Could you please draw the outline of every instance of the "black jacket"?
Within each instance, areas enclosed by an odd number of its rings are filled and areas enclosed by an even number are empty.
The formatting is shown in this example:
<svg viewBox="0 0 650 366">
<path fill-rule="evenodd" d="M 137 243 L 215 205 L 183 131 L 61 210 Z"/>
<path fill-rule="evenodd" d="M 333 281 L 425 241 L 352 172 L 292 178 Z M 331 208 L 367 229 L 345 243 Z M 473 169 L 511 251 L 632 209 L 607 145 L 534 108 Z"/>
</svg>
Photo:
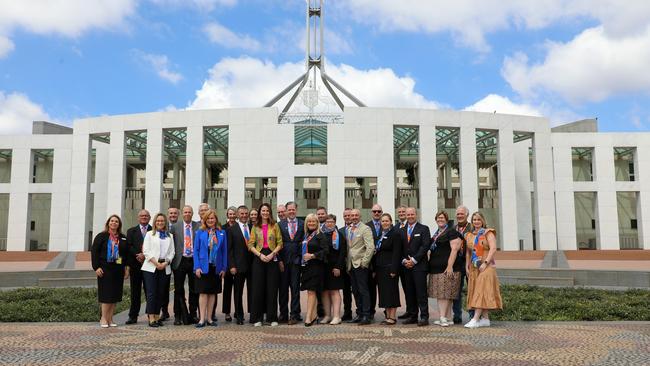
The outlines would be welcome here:
<svg viewBox="0 0 650 366">
<path fill-rule="evenodd" d="M 346 266 L 347 254 L 348 250 L 345 229 L 338 229 L 337 233 L 339 236 L 339 249 L 335 251 L 332 245 L 332 238 L 333 232 L 329 233 L 323 233 L 325 240 L 329 244 L 329 249 L 327 257 L 327 262 L 330 268 L 335 268 L 345 272 Z"/>
<path fill-rule="evenodd" d="M 236 225 L 231 226 L 227 229 L 228 241 L 228 268 L 230 269 L 235 268 L 239 274 L 243 274 L 249 271 L 253 257 L 248 248 L 247 243 L 239 223 L 234 224 Z M 249 227 L 249 234 L 250 232 L 250 225 Z"/>
<path fill-rule="evenodd" d="M 375 263 L 374 264 L 376 270 L 380 267 L 389 267 L 389 272 L 397 274 L 401 267 L 402 253 L 404 245 L 403 244 L 401 232 L 399 228 L 393 227 L 382 237 L 381 246 L 376 252 L 374 258 Z"/>
<path fill-rule="evenodd" d="M 144 238 L 142 235 L 139 224 L 133 227 L 132 227 L 127 230 L 126 239 L 126 244 L 128 249 L 127 262 L 126 264 L 133 269 L 140 269 L 143 265 L 136 258 L 136 254 L 142 253 L 142 246 Z M 147 231 L 150 231 L 152 229 L 151 225 L 147 225 Z"/>
<path fill-rule="evenodd" d="M 408 223 L 404 228 L 400 230 L 404 247 L 402 254 L 402 259 L 408 259 L 409 256 L 415 259 L 418 263 L 412 269 L 416 271 L 428 271 L 429 269 L 427 254 L 430 248 L 431 237 L 429 227 L 418 222 L 416 222 L 409 242 L 407 233 L 408 227 Z"/>
<path fill-rule="evenodd" d="M 109 237 L 110 237 L 108 232 L 99 232 L 94 239 L 91 248 L 91 261 L 93 270 L 97 270 L 99 268 L 103 268 L 107 263 L 107 258 Z M 122 259 L 122 265 L 125 265 L 125 260 L 128 254 L 126 239 L 123 234 L 119 233 L 118 235 L 120 239 L 118 247 L 119 253 Z"/>
<path fill-rule="evenodd" d="M 287 264 L 289 263 L 300 264 L 301 262 L 301 247 L 304 236 L 304 221 L 296 218 L 297 228 L 293 239 L 291 239 L 288 227 L 288 219 L 283 220 L 278 223 L 282 234 L 283 246 L 280 252 L 280 259 Z"/>
</svg>

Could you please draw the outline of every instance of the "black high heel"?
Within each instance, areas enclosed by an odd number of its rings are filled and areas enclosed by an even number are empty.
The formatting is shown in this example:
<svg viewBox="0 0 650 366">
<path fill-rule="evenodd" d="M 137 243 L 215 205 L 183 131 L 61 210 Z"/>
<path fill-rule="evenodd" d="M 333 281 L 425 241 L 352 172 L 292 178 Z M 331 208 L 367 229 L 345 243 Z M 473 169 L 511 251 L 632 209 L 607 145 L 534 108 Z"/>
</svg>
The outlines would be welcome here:
<svg viewBox="0 0 650 366">
<path fill-rule="evenodd" d="M 315 318 L 310 322 L 306 322 L 304 323 L 305 327 L 309 327 L 315 324 L 318 320 L 317 316 L 316 318 Z"/>
</svg>

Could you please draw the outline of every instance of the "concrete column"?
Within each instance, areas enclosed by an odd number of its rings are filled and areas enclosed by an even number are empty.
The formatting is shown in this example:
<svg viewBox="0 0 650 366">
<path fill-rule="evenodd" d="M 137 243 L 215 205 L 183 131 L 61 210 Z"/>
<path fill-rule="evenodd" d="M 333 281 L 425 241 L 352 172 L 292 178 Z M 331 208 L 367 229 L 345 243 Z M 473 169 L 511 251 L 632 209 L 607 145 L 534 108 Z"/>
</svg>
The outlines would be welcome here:
<svg viewBox="0 0 650 366">
<path fill-rule="evenodd" d="M 534 157 L 534 177 L 535 205 L 537 212 L 535 216 L 536 239 L 537 247 L 541 250 L 576 249 L 576 241 L 573 191 L 565 191 L 572 188 L 572 173 L 570 149 L 565 148 L 557 152 L 561 156 L 557 156 L 556 151 L 551 149 L 551 137 L 550 128 L 542 132 L 535 132 L 533 141 Z M 554 203 L 561 200 L 571 207 L 563 207 L 570 222 L 563 222 L 563 225 L 570 225 L 570 229 L 564 232 L 565 247 L 558 248 L 559 228 L 556 232 L 556 207 Z M 554 189 L 564 189 L 563 198 L 554 196 Z M 554 186 L 554 163 L 561 163 L 556 171 Z M 558 187 L 558 174 L 561 175 L 563 183 Z M 561 221 L 558 216 L 558 223 Z"/>
<path fill-rule="evenodd" d="M 152 216 L 161 211 L 162 203 L 163 145 L 163 132 L 162 128 L 148 128 L 147 133 L 146 162 L 145 203 L 145 208 L 149 210 Z"/>
<path fill-rule="evenodd" d="M 469 208 L 470 214 L 478 210 L 478 174 L 477 165 L 476 142 L 476 133 L 475 128 L 460 126 L 459 151 L 460 174 L 461 184 L 460 188 L 461 198 L 461 204 Z"/>
<path fill-rule="evenodd" d="M 77 132 L 76 127 L 72 139 L 72 146 L 70 186 L 68 225 L 68 242 L 67 246 L 69 251 L 82 251 L 89 246 L 87 232 L 91 224 L 87 222 L 87 211 L 89 210 L 90 166 L 89 162 L 90 158 L 90 137 L 88 133 Z M 97 165 L 96 170 L 106 169 L 107 165 Z"/>
<path fill-rule="evenodd" d="M 51 195 L 50 229 L 49 238 L 49 251 L 61 251 L 76 250 L 80 249 L 76 245 L 68 249 L 68 239 L 70 200 L 70 195 L 72 152 L 71 148 L 56 148 L 54 151 L 53 171 Z M 84 227 L 87 220 L 84 218 Z"/>
<path fill-rule="evenodd" d="M 435 126 L 419 126 L 419 196 L 418 200 L 420 204 L 421 212 L 421 222 L 425 223 L 428 225 L 433 225 L 435 221 L 435 214 L 438 209 L 437 204 L 437 191 L 438 185 L 437 179 L 436 156 L 436 141 Z"/>
<path fill-rule="evenodd" d="M 283 176 L 279 176 L 277 179 L 278 181 L 277 188 L 277 200 L 276 204 L 283 204 L 289 201 L 293 201 L 295 192 L 294 187 L 295 184 L 293 175 L 287 175 Z M 273 207 L 274 212 L 277 207 Z"/>
<path fill-rule="evenodd" d="M 394 168 L 390 170 L 392 174 L 380 174 L 377 178 L 377 203 L 381 205 L 384 212 L 390 213 L 395 211 L 395 174 Z M 366 183 L 367 189 L 367 193 L 370 194 L 370 188 L 368 183 Z M 366 217 L 362 218 L 364 220 L 370 220 L 371 216 Z M 391 167 L 394 167 L 394 160 L 391 165 Z M 365 179 L 365 182 L 368 182 L 368 179 Z"/>
<path fill-rule="evenodd" d="M 597 222 L 597 241 L 599 249 L 608 250 L 616 250 L 620 249 L 619 240 L 619 233 L 617 215 L 618 211 L 615 184 L 614 157 L 613 148 L 610 144 L 598 143 L 594 149 L 594 161 L 593 161 L 595 180 L 597 183 L 597 208 L 595 213 Z"/>
<path fill-rule="evenodd" d="M 180 174 L 180 170 L 178 157 L 174 157 L 173 160 L 173 165 L 172 169 L 173 169 L 172 195 L 172 199 L 177 199 L 179 198 L 179 194 L 178 194 L 180 178 L 179 176 Z"/>
<path fill-rule="evenodd" d="M 10 189 L 8 226 L 7 239 L 7 251 L 28 251 L 28 241 L 29 219 L 30 215 L 29 210 L 30 206 L 29 197 L 29 189 L 31 182 L 31 150 L 28 148 L 14 148 L 12 151 L 12 161 Z"/>
<path fill-rule="evenodd" d="M 125 132 L 122 130 L 115 130 L 110 132 L 110 139 L 109 154 L 107 195 L 108 199 L 106 207 L 107 207 L 106 218 L 112 214 L 116 214 L 122 217 L 124 212 L 125 190 Z"/>
<path fill-rule="evenodd" d="M 188 126 L 187 131 L 186 154 L 186 175 L 185 198 L 185 204 L 190 205 L 194 208 L 195 215 L 193 220 L 199 220 L 198 207 L 202 201 L 204 193 L 204 177 L 205 171 L 204 167 L 203 142 L 203 135 L 204 131 L 203 126 Z M 232 182 L 231 178 L 229 175 L 229 186 Z"/>
<path fill-rule="evenodd" d="M 497 164 L 498 162 L 498 180 L 499 200 L 500 232 L 501 248 L 506 251 L 515 251 L 519 250 L 518 235 L 518 220 L 516 196 L 516 190 L 514 149 L 513 132 L 512 128 L 501 128 L 498 133 Z"/>
<path fill-rule="evenodd" d="M 342 176 L 327 176 L 327 191 L 328 189 L 327 202 L 328 212 L 335 214 L 337 217 L 337 224 L 340 228 L 344 225 L 344 221 L 342 215 L 345 208 L 345 178 Z"/>
<path fill-rule="evenodd" d="M 642 146 L 637 146 L 635 161 L 636 176 L 639 182 L 640 191 L 638 196 L 637 209 L 638 214 L 637 219 L 640 241 L 640 248 L 648 250 L 650 247 L 650 145 L 644 145 Z"/>
<path fill-rule="evenodd" d="M 523 250 L 533 250 L 532 225 L 532 210 L 529 150 L 531 143 L 531 139 L 514 144 L 515 181 L 517 213 L 518 240 L 523 240 Z"/>
<path fill-rule="evenodd" d="M 238 206 L 245 203 L 245 178 L 243 174 L 242 175 L 243 170 L 233 168 L 228 170 L 228 205 Z M 249 211 L 251 209 L 257 207 L 249 207 Z"/>
<path fill-rule="evenodd" d="M 96 157 L 95 180 L 93 184 L 94 190 L 94 202 L 92 230 L 95 235 L 100 232 L 103 231 L 105 222 L 108 218 L 106 214 L 107 210 L 107 204 L 108 198 L 107 194 L 108 184 L 108 172 L 109 156 L 110 149 L 108 144 L 106 144 L 95 141 L 92 143 L 96 150 Z"/>
</svg>

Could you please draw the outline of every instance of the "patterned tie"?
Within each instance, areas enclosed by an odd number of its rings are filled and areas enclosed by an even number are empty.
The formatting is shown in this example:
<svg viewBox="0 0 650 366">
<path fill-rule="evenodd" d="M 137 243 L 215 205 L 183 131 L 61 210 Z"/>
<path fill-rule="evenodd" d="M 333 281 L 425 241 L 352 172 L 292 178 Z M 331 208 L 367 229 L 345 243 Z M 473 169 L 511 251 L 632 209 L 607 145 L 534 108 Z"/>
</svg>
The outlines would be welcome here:
<svg viewBox="0 0 650 366">
<path fill-rule="evenodd" d="M 378 221 L 374 221 L 375 232 L 378 237 L 380 233 L 380 223 Z"/>
<path fill-rule="evenodd" d="M 187 224 L 185 225 L 184 238 L 184 256 L 188 256 L 192 255 L 192 249 L 193 251 L 192 244 L 192 237 L 191 224 Z"/>
<path fill-rule="evenodd" d="M 141 224 L 141 232 L 143 239 L 146 236 L 147 228 L 146 226 L 142 226 Z"/>
<path fill-rule="evenodd" d="M 249 239 L 250 241 L 250 236 L 249 232 L 248 225 L 244 224 L 243 227 L 244 227 L 243 232 L 244 237 L 248 243 Z"/>
<path fill-rule="evenodd" d="M 297 225 L 294 219 L 289 223 L 289 228 L 290 238 L 293 240 L 295 236 L 297 229 Z"/>
<path fill-rule="evenodd" d="M 355 224 L 351 224 L 349 229 L 348 232 L 348 243 L 351 243 L 354 238 L 354 232 L 356 228 L 356 226 Z"/>
<path fill-rule="evenodd" d="M 407 231 L 407 238 L 408 242 L 410 242 L 412 233 L 413 231 L 414 225 L 409 225 Z"/>
</svg>

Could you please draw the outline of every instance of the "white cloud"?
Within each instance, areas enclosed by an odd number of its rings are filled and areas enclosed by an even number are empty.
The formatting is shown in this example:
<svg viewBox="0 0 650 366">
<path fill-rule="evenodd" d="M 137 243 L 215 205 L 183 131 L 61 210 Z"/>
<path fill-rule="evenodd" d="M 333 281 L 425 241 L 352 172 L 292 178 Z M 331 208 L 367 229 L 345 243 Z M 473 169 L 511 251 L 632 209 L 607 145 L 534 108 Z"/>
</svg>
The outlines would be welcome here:
<svg viewBox="0 0 650 366">
<path fill-rule="evenodd" d="M 589 102 L 598 102 L 617 94 L 641 92 L 650 92 L 650 73 L 647 68 L 650 63 L 650 26 L 646 27 L 644 32 L 620 38 L 608 35 L 602 26 L 585 30 L 568 43 L 550 42 L 546 44 L 547 55 L 542 62 L 530 65 L 527 55 L 519 53 L 505 59 L 501 73 L 513 89 L 522 95 L 529 97 L 545 92 L 555 93 L 572 103 Z"/>
<path fill-rule="evenodd" d="M 467 107 L 463 110 L 471 111 L 507 114 L 534 116 L 543 116 L 542 112 L 537 108 L 526 103 L 519 104 L 515 103 L 506 97 L 495 94 L 488 94 L 486 97 Z"/>
<path fill-rule="evenodd" d="M 188 104 L 188 109 L 200 109 L 238 107 L 258 107 L 263 105 L 304 72 L 304 62 L 276 65 L 271 62 L 249 57 L 225 58 L 213 66 L 207 79 L 196 93 L 196 98 Z M 381 107 L 405 107 L 438 108 L 439 104 L 414 91 L 415 80 L 407 76 L 398 76 L 390 69 L 359 70 L 347 65 L 335 65 L 327 64 L 327 73 L 368 106 Z"/>
<path fill-rule="evenodd" d="M 13 135 L 31 133 L 32 121 L 39 120 L 52 121 L 49 115 L 43 109 L 40 105 L 33 102 L 25 95 L 20 93 L 14 93 L 6 94 L 0 90 L 0 135 Z"/>
<path fill-rule="evenodd" d="M 443 0 L 347 0 L 342 6 L 344 11 L 361 23 L 375 25 L 385 31 L 405 31 L 430 33 L 451 32 L 458 42 L 482 52 L 489 51 L 489 46 L 485 38 L 486 34 L 511 28 L 541 29 L 555 22 L 591 19 L 599 21 L 611 36 L 623 36 L 638 32 L 650 21 L 650 2 L 643 0 L 629 0 L 623 4 L 618 0 L 557 0 L 535 1 L 507 0 L 486 0 L 482 1 L 466 0 L 449 1 Z"/>
<path fill-rule="evenodd" d="M 0 59 L 4 57 L 10 53 L 14 48 L 14 43 L 8 38 L 1 35 L 0 36 Z"/>
<path fill-rule="evenodd" d="M 150 54 L 143 52 L 139 50 L 134 50 L 133 53 L 137 60 L 144 62 L 147 66 L 152 68 L 157 75 L 161 78 L 173 84 L 177 84 L 177 83 L 184 78 L 181 74 L 170 70 L 171 64 L 167 56 L 165 55 Z"/>
<path fill-rule="evenodd" d="M 210 41 L 228 48 L 239 48 L 250 51 L 258 51 L 261 47 L 260 42 L 250 36 L 246 35 L 237 34 L 217 22 L 211 22 L 204 27 L 204 31 Z"/>
<path fill-rule="evenodd" d="M 148 0 L 156 5 L 166 7 L 175 7 L 175 8 L 188 6 L 196 8 L 200 10 L 209 11 L 213 10 L 219 6 L 224 6 L 231 7 L 237 4 L 237 0 Z"/>
</svg>

